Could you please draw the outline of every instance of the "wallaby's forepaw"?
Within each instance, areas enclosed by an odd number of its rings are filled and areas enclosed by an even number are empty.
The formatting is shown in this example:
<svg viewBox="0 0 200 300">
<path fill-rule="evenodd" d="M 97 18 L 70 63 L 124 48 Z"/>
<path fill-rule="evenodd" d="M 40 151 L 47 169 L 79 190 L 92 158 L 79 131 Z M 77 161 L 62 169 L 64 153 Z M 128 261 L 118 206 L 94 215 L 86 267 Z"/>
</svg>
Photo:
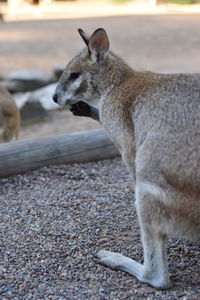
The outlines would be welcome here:
<svg viewBox="0 0 200 300">
<path fill-rule="evenodd" d="M 91 110 L 90 106 L 87 102 L 83 101 L 80 101 L 75 104 L 71 105 L 70 106 L 70 110 L 75 116 L 79 116 L 90 117 L 91 115 Z"/>
</svg>

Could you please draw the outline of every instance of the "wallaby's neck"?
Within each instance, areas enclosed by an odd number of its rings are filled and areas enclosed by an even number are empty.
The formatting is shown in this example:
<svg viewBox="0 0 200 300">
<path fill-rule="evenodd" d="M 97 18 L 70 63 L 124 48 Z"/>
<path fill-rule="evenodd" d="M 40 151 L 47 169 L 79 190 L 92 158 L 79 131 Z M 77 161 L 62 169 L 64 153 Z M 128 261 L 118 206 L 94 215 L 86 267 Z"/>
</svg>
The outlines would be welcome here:
<svg viewBox="0 0 200 300">
<path fill-rule="evenodd" d="M 104 96 L 111 92 L 114 88 L 119 86 L 129 78 L 136 72 L 128 66 L 121 58 L 109 51 L 108 55 L 103 63 L 103 65 L 100 70 L 98 78 L 98 89 L 101 95 Z"/>
</svg>

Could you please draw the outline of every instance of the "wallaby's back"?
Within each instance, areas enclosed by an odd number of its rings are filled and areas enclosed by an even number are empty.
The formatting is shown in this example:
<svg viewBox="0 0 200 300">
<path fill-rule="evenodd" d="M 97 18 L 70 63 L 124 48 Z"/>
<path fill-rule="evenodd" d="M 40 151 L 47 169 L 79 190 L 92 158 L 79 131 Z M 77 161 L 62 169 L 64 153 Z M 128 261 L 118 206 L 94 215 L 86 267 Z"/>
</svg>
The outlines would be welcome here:
<svg viewBox="0 0 200 300">
<path fill-rule="evenodd" d="M 178 184 L 180 188 L 184 190 L 188 185 L 195 187 L 196 190 L 200 191 L 200 151 L 199 147 L 200 143 L 200 74 L 176 74 L 168 75 L 152 73 L 148 75 L 156 82 L 148 88 L 148 81 L 147 79 L 143 94 L 134 100 L 139 103 L 134 103 L 133 120 L 136 139 L 136 144 L 137 152 L 141 153 L 141 147 L 151 149 L 151 158 L 146 152 L 144 153 L 145 159 L 149 158 L 153 164 L 153 160 L 157 161 L 156 169 L 160 172 L 158 169 L 159 164 L 163 168 L 162 172 L 165 171 L 168 178 L 172 175 L 170 170 L 173 170 L 173 183 Z M 136 87 L 136 81 L 132 84 Z M 148 143 L 148 147 L 143 146 Z M 177 175 L 178 182 L 175 180 Z"/>
<path fill-rule="evenodd" d="M 0 136 L 0 142 L 8 142 L 12 140 L 14 138 L 18 139 L 19 134 L 20 122 L 20 114 L 18 109 L 14 100 L 7 90 L 3 87 L 0 86 L 0 124 L 3 128 L 3 132 Z"/>
</svg>

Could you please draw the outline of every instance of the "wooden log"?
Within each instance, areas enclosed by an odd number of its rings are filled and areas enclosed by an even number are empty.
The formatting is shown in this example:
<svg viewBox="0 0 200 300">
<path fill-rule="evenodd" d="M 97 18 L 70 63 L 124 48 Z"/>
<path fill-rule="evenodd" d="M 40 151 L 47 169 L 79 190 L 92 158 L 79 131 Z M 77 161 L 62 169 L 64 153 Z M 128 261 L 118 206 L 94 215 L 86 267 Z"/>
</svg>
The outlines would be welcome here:
<svg viewBox="0 0 200 300">
<path fill-rule="evenodd" d="M 0 145 L 0 178 L 21 173 L 39 168 L 44 166 L 62 164 L 86 162 L 112 158 L 120 155 L 117 149 L 113 144 L 107 134 L 103 129 L 78 132 L 66 135 L 62 135 L 23 141 L 9 143 Z"/>
</svg>

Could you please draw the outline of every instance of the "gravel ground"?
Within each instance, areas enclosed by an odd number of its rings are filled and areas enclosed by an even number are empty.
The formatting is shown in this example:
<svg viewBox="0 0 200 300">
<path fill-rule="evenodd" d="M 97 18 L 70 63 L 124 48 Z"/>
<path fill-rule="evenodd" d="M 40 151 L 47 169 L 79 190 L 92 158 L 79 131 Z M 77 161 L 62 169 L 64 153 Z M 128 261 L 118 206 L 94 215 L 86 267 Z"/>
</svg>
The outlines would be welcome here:
<svg viewBox="0 0 200 300">
<path fill-rule="evenodd" d="M 117 251 L 141 261 L 143 256 L 139 235 L 139 230 L 133 202 L 134 194 L 131 181 L 127 172 L 120 159 L 116 159 L 92 163 L 46 167 L 38 170 L 0 180 L 1 243 L 0 268 L 1 279 L 0 286 L 1 299 L 68 299 L 72 300 L 79 299 L 184 299 L 200 299 L 200 247 L 185 241 L 175 240 L 170 240 L 167 249 L 169 257 L 169 266 L 174 287 L 168 291 L 157 291 L 145 284 L 141 284 L 133 277 L 120 271 L 114 271 L 97 264 L 94 258 L 95 252 L 101 249 Z"/>
</svg>

